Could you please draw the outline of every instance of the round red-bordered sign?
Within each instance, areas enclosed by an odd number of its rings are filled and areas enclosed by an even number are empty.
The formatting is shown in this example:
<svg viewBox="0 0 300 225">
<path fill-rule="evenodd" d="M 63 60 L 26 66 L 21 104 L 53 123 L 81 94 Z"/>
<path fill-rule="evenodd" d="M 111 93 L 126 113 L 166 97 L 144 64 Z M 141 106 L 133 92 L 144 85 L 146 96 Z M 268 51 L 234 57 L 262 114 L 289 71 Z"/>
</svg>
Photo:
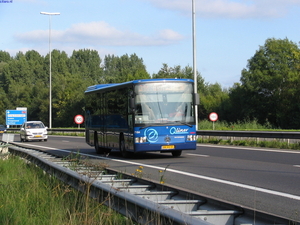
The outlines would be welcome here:
<svg viewBox="0 0 300 225">
<path fill-rule="evenodd" d="M 209 119 L 214 122 L 218 120 L 218 114 L 214 112 L 213 112 L 209 114 Z"/>
<path fill-rule="evenodd" d="M 74 118 L 74 122 L 77 124 L 82 124 L 84 121 L 84 117 L 81 115 L 76 115 Z"/>
</svg>

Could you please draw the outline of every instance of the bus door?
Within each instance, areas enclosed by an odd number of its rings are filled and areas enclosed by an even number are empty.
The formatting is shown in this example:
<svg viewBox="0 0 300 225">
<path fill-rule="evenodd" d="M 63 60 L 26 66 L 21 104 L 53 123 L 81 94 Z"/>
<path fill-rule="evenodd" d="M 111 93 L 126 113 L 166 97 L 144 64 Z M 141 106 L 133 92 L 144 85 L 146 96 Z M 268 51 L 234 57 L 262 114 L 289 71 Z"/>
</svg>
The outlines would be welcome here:
<svg viewBox="0 0 300 225">
<path fill-rule="evenodd" d="M 99 145 L 99 146 L 104 147 L 106 146 L 106 129 L 107 131 L 106 124 L 106 117 L 107 113 L 106 106 L 106 101 L 103 93 L 99 93 L 97 97 L 100 99 L 100 109 L 99 107 L 100 113 L 100 117 L 101 123 L 98 135 Z"/>
</svg>

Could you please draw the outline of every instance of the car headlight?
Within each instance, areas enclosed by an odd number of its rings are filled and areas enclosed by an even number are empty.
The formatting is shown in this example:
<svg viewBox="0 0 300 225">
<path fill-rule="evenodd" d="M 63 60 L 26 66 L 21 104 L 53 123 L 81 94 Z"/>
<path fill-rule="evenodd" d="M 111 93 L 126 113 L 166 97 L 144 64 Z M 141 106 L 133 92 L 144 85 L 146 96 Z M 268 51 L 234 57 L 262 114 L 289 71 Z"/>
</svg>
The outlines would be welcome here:
<svg viewBox="0 0 300 225">
<path fill-rule="evenodd" d="M 145 137 L 136 137 L 135 139 L 135 143 L 143 143 L 147 142 L 147 138 Z"/>
</svg>

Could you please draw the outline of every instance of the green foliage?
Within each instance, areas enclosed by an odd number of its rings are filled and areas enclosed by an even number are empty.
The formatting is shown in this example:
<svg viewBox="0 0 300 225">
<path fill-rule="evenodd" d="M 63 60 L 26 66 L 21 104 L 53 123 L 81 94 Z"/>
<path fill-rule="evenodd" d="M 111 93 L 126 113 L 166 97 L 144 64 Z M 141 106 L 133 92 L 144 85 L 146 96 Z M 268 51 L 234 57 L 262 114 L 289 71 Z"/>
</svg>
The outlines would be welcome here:
<svg viewBox="0 0 300 225">
<path fill-rule="evenodd" d="M 201 75 L 197 71 L 197 91 L 200 96 L 200 104 L 198 108 L 198 115 L 199 119 L 203 119 L 208 117 L 209 113 L 215 111 L 219 111 L 221 102 L 228 98 L 227 90 L 222 90 L 222 89 L 219 83 L 213 84 L 209 84 L 205 82 Z M 152 78 L 177 78 L 194 79 L 193 68 L 189 66 L 182 68 L 178 65 L 179 66 L 170 67 L 166 64 L 164 64 L 157 74 L 153 74 Z"/>
<path fill-rule="evenodd" d="M 152 78 L 156 79 L 157 78 L 175 78 L 192 79 L 194 80 L 193 68 L 189 66 L 182 68 L 178 65 L 173 67 L 169 67 L 168 65 L 164 63 L 162 67 L 157 74 L 153 74 L 152 77 Z M 197 92 L 199 93 L 204 90 L 205 84 L 204 80 L 200 74 L 200 73 L 197 72 Z"/>
<path fill-rule="evenodd" d="M 220 119 L 224 118 L 224 110 L 222 107 L 226 105 L 222 104 L 224 102 L 229 98 L 227 89 L 222 89 L 221 85 L 217 83 L 214 84 L 206 84 L 202 90 L 200 90 L 200 111 L 199 109 L 200 118 L 207 119 L 209 114 L 212 112 L 218 112 L 219 117 Z"/>
<path fill-rule="evenodd" d="M 51 60 L 52 64 L 51 68 L 52 100 L 53 127 L 71 127 L 75 125 L 73 119 L 75 115 L 84 113 L 84 92 L 88 86 L 94 85 L 100 83 L 123 82 L 136 79 L 151 79 L 146 70 L 142 59 L 138 58 L 136 54 L 118 57 L 112 56 L 106 56 L 103 64 L 98 52 L 94 50 L 84 49 L 83 50 L 73 51 L 71 58 L 63 51 L 53 50 L 51 54 Z M 20 52 L 12 59 L 7 52 L 0 51 L 0 124 L 5 124 L 5 110 L 20 107 L 27 107 L 27 116 L 28 120 L 42 120 L 47 126 L 49 115 L 49 82 L 50 78 L 49 74 L 49 54 L 44 57 L 34 50 L 25 53 Z"/>
<path fill-rule="evenodd" d="M 256 51 L 253 57 L 248 60 L 247 67 L 241 71 L 241 83 L 235 83 L 232 88 L 224 89 L 219 83 L 212 84 L 206 83 L 197 70 L 197 91 L 200 96 L 200 104 L 198 108 L 198 117 L 199 121 L 206 120 L 211 112 L 217 112 L 220 120 L 216 125 L 221 121 L 226 121 L 226 127 L 233 123 L 237 126 L 240 122 L 255 121 L 260 125 L 288 129 L 296 129 L 300 127 L 300 50 L 298 45 L 286 39 L 266 39 L 265 44 Z M 104 83 L 117 83 L 137 79 L 150 79 L 151 77 L 147 71 L 142 59 L 135 54 L 122 56 L 108 55 L 102 60 L 96 50 L 82 49 L 73 52 L 70 58 L 64 51 L 52 50 L 52 105 L 53 127 L 74 127 L 73 117 L 77 114 L 84 114 L 84 92 L 88 86 Z M 6 52 L 0 50 L 0 124 L 5 124 L 5 110 L 20 107 L 28 107 L 28 120 L 42 120 L 47 126 L 49 115 L 49 54 L 44 57 L 32 50 L 25 53 L 19 51 L 14 58 Z M 189 66 L 184 67 L 178 66 L 170 67 L 166 64 L 162 64 L 162 68 L 156 73 L 152 74 L 152 78 L 181 78 L 194 79 L 193 68 Z"/>
<path fill-rule="evenodd" d="M 249 121 L 249 120 L 233 122 L 221 121 L 217 120 L 219 121 L 214 122 L 214 126 L 215 130 L 267 130 L 274 129 L 271 125 L 270 123 L 260 124 L 257 120 Z M 213 128 L 213 122 L 212 122 L 208 120 L 201 120 L 199 124 L 199 130 L 212 130 Z"/>
<path fill-rule="evenodd" d="M 88 194 L 83 194 L 75 190 L 69 186 L 62 183 L 54 177 L 46 175 L 41 169 L 32 164 L 26 164 L 24 160 L 11 156 L 6 160 L 0 160 L 0 224 L 6 225 L 11 224 L 21 224 L 25 225 L 38 224 L 89 224 L 134 224 L 131 220 L 117 214 L 100 203 L 89 198 Z"/>
<path fill-rule="evenodd" d="M 300 50 L 298 45 L 286 39 L 267 39 L 264 46 L 260 46 L 253 57 L 248 62 L 247 69 L 242 70 L 241 82 L 241 86 L 237 86 L 231 90 L 230 96 L 232 106 L 238 102 L 242 104 L 238 108 L 241 117 L 250 119 L 257 118 L 260 124 L 268 121 L 275 126 L 286 128 L 299 128 L 300 124 L 300 91 L 299 87 L 300 83 Z"/>
<path fill-rule="evenodd" d="M 102 66 L 104 75 L 104 83 L 119 83 L 137 79 L 150 79 L 150 76 L 147 71 L 142 59 L 138 58 L 136 54 L 131 54 L 133 55 L 129 56 L 127 54 L 120 57 L 112 55 L 105 56 L 104 63 Z"/>
<path fill-rule="evenodd" d="M 261 141 L 253 139 L 238 140 L 226 139 L 222 139 L 215 137 L 203 137 L 199 138 L 198 139 L 198 143 L 202 143 L 207 144 L 207 143 L 212 144 L 225 145 L 244 146 L 258 147 L 265 148 L 270 148 L 285 149 L 300 150 L 300 143 L 291 143 L 293 144 L 284 141 L 278 140 L 271 141 L 265 140 Z"/>
<path fill-rule="evenodd" d="M 4 51 L 0 50 L 0 63 L 3 62 L 8 62 L 12 59 L 9 53 Z"/>
</svg>

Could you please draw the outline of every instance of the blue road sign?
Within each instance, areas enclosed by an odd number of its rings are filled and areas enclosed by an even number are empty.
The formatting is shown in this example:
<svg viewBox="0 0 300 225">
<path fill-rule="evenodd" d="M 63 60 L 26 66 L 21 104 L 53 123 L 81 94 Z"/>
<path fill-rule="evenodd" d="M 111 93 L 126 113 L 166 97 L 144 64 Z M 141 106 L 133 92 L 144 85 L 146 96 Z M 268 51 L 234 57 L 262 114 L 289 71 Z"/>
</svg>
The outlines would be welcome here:
<svg viewBox="0 0 300 225">
<path fill-rule="evenodd" d="M 6 125 L 21 125 L 25 122 L 27 121 L 27 111 L 25 110 L 6 110 Z"/>
</svg>

